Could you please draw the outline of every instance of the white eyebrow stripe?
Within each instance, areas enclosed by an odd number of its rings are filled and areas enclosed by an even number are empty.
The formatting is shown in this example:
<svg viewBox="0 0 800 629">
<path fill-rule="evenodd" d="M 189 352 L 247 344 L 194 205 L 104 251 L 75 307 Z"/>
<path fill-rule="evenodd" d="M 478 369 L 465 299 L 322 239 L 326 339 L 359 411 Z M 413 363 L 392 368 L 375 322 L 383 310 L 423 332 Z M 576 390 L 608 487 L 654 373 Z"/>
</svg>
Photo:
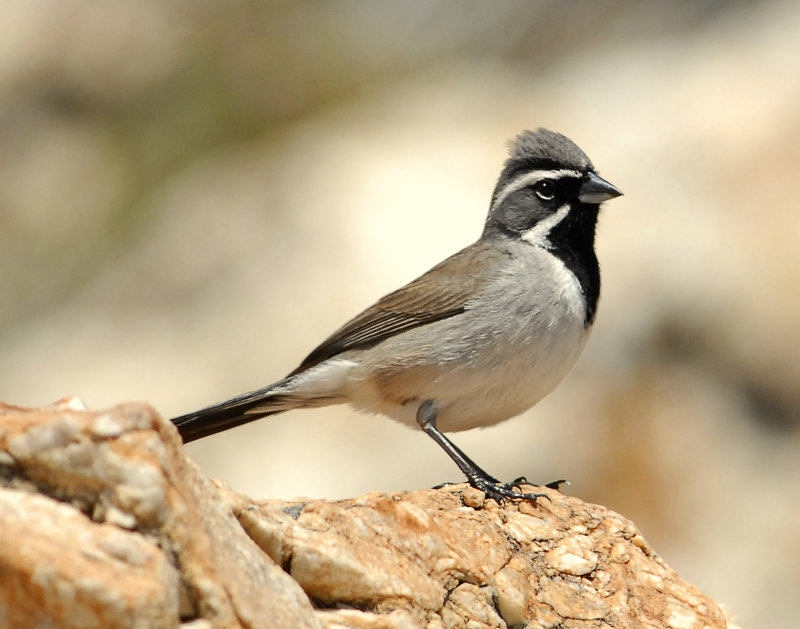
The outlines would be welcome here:
<svg viewBox="0 0 800 629">
<path fill-rule="evenodd" d="M 503 202 L 509 195 L 518 190 L 544 179 L 556 179 L 565 176 L 573 176 L 580 179 L 584 174 L 576 170 L 568 169 L 560 169 L 558 170 L 538 170 L 527 172 L 521 175 L 507 184 L 497 196 L 491 208 L 493 210 Z"/>
<path fill-rule="evenodd" d="M 532 227 L 520 234 L 521 239 L 535 246 L 538 246 L 546 249 L 550 247 L 549 234 L 567 215 L 572 207 L 567 203 L 559 207 L 557 211 L 537 223 Z"/>
</svg>

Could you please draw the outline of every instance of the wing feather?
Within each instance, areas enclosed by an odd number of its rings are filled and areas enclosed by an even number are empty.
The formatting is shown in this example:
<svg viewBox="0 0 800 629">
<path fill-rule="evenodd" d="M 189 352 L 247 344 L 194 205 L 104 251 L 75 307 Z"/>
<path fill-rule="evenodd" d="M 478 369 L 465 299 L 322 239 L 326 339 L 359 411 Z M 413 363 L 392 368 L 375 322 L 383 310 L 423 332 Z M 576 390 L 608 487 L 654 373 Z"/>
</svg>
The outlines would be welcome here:
<svg viewBox="0 0 800 629">
<path fill-rule="evenodd" d="M 491 268 L 506 256 L 501 250 L 489 247 L 480 241 L 455 254 L 407 285 L 385 296 L 341 327 L 309 354 L 289 376 L 299 373 L 345 351 L 369 348 L 396 334 L 459 314 L 466 309 L 471 298 L 491 276 L 486 273 L 480 273 L 475 270 Z"/>
</svg>

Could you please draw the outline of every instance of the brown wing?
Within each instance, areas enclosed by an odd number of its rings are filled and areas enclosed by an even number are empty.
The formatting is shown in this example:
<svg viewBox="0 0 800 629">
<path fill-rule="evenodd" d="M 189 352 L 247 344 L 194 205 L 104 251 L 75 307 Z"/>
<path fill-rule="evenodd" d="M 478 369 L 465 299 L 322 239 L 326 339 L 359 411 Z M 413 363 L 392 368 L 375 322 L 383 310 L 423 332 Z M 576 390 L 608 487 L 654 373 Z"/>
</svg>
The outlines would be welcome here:
<svg viewBox="0 0 800 629">
<path fill-rule="evenodd" d="M 480 269 L 490 269 L 506 255 L 502 252 L 478 242 L 452 256 L 409 284 L 387 295 L 340 328 L 308 355 L 298 368 L 288 375 L 293 375 L 320 363 L 346 350 L 371 347 L 392 336 L 423 325 L 447 318 L 463 312 L 468 301 L 490 276 Z"/>
</svg>

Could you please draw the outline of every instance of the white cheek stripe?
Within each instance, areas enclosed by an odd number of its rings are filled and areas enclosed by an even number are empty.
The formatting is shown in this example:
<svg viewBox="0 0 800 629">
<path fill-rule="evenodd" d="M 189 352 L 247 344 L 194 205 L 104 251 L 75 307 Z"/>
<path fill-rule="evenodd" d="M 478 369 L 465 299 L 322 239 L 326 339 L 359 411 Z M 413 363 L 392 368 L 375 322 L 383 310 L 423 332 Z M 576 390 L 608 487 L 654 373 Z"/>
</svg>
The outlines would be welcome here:
<svg viewBox="0 0 800 629">
<path fill-rule="evenodd" d="M 548 237 L 553 228 L 559 224 L 567 215 L 572 207 L 568 203 L 560 207 L 557 211 L 537 223 L 528 230 L 521 233 L 521 239 L 531 244 L 544 248 L 548 248 L 551 246 Z"/>
<path fill-rule="evenodd" d="M 537 170 L 524 173 L 507 184 L 496 197 L 491 209 L 493 210 L 498 206 L 512 193 L 520 189 L 535 183 L 543 179 L 556 179 L 565 176 L 572 176 L 580 179 L 583 175 L 578 171 L 570 169 L 561 169 L 559 170 Z"/>
</svg>

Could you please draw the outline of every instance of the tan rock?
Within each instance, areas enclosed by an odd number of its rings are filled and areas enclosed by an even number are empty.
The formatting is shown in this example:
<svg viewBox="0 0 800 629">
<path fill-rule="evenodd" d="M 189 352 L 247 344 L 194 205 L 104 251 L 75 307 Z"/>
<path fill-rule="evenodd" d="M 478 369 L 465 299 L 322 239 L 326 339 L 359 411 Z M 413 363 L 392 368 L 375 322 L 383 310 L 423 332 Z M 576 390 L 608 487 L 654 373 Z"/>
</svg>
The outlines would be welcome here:
<svg viewBox="0 0 800 629">
<path fill-rule="evenodd" d="M 203 477 L 185 455 L 174 428 L 145 405 L 123 405 L 102 413 L 84 411 L 73 401 L 37 410 L 3 407 L 0 414 L 0 626 L 52 625 L 62 627 L 172 627 L 182 623 L 193 628 L 234 627 L 413 629 L 540 627 L 660 627 L 674 629 L 707 629 L 728 627 L 722 609 L 663 563 L 629 521 L 607 510 L 541 487 L 550 500 L 500 505 L 465 485 L 387 495 L 378 492 L 344 501 L 253 501 Z"/>
<path fill-rule="evenodd" d="M 31 492 L 2 488 L 0 494 L 0 573 L 3 577 L 0 598 L 0 625 L 6 627 L 49 626 L 53 619 L 58 619 L 59 627 L 100 627 L 123 626 L 121 618 L 135 619 L 139 627 L 173 627 L 179 606 L 179 573 L 154 541 L 112 525 L 93 522 L 76 508 Z"/>
<path fill-rule="evenodd" d="M 15 516 L 0 517 L 0 572 L 4 586 L 0 588 L 0 626 L 28 627 L 32 617 L 42 619 L 42 626 L 75 627 L 175 627 L 181 619 L 207 619 L 213 627 L 321 627 L 304 592 L 253 543 L 232 515 L 230 502 L 186 458 L 175 430 L 146 405 L 122 405 L 103 413 L 81 411 L 72 401 L 36 410 L 3 406 L 0 412 L 0 480 L 4 486 L 0 509 Z"/>
<path fill-rule="evenodd" d="M 591 551 L 592 541 L 588 535 L 578 535 L 561 539 L 554 548 L 546 553 L 545 560 L 554 568 L 562 573 L 580 576 L 591 573 L 597 567 L 597 554 Z"/>
</svg>

